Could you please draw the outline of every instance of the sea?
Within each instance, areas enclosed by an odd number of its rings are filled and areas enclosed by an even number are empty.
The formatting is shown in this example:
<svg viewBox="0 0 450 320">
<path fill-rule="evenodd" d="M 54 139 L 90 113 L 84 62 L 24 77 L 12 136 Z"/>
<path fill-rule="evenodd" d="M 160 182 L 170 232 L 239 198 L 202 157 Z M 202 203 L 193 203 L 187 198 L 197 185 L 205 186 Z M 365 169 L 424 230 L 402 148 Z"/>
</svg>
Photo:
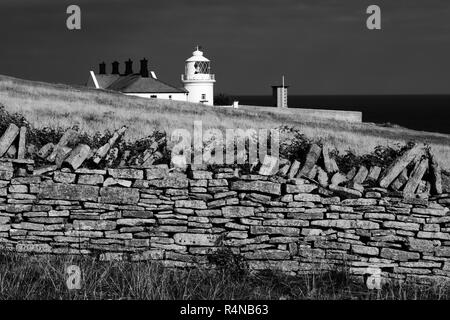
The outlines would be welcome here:
<svg viewBox="0 0 450 320">
<path fill-rule="evenodd" d="M 363 115 L 363 121 L 386 125 L 397 125 L 415 130 L 450 134 L 450 95 L 288 95 L 288 108 L 301 108 L 324 109 L 357 111 L 361 111 Z M 234 100 L 238 100 L 240 105 L 272 106 L 272 96 L 260 95 L 229 95 Z"/>
</svg>

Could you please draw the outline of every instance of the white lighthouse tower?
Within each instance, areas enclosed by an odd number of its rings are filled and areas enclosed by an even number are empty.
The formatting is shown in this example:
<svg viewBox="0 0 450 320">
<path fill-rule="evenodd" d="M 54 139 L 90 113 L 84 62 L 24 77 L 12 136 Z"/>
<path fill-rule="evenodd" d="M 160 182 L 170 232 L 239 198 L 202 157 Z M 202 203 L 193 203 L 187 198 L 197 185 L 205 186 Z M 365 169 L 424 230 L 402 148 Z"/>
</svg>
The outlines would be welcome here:
<svg viewBox="0 0 450 320">
<path fill-rule="evenodd" d="M 199 50 L 198 45 L 196 49 L 193 53 L 193 56 L 186 60 L 185 65 L 185 72 L 181 77 L 184 87 L 188 92 L 188 102 L 201 103 L 212 106 L 214 102 L 214 91 L 215 75 L 211 73 L 210 60 L 203 56 L 203 52 Z"/>
</svg>

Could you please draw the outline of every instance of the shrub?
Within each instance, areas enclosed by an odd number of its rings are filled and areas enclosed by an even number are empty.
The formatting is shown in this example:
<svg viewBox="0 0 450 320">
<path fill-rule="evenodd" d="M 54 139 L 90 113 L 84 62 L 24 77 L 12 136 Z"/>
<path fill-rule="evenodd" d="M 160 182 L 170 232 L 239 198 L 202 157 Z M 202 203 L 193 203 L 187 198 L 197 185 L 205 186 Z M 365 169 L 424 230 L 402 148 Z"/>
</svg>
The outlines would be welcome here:
<svg viewBox="0 0 450 320">
<path fill-rule="evenodd" d="M 248 265 L 244 257 L 238 254 L 233 253 L 233 252 L 229 247 L 221 246 L 218 250 L 213 252 L 208 255 L 208 261 L 216 266 L 218 270 L 234 278 L 242 278 L 248 275 Z"/>
</svg>

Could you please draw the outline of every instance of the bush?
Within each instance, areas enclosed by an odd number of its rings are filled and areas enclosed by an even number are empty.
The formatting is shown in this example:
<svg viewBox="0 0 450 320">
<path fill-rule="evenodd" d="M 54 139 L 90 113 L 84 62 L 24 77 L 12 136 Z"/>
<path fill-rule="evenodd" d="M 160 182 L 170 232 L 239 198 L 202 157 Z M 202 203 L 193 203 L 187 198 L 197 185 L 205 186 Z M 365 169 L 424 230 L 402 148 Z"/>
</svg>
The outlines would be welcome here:
<svg viewBox="0 0 450 320">
<path fill-rule="evenodd" d="M 393 147 L 389 146 L 377 146 L 372 153 L 360 156 L 355 154 L 352 150 L 347 150 L 344 155 L 339 155 L 336 149 L 331 152 L 335 158 L 338 165 L 341 171 L 347 172 L 353 168 L 363 165 L 367 167 L 376 166 L 383 168 L 387 168 L 394 160 L 400 156 L 406 151 L 410 149 L 414 146 L 414 142 L 410 142 L 403 146 L 397 144 Z"/>
<path fill-rule="evenodd" d="M 223 106 L 227 106 L 232 105 L 233 101 L 233 99 L 229 96 L 223 93 L 221 93 L 214 97 L 214 104 L 216 105 Z"/>
<path fill-rule="evenodd" d="M 223 246 L 216 251 L 208 255 L 208 261 L 216 266 L 218 270 L 234 278 L 240 279 L 248 275 L 248 265 L 244 257 L 240 255 L 233 253 L 231 249 Z"/>
</svg>

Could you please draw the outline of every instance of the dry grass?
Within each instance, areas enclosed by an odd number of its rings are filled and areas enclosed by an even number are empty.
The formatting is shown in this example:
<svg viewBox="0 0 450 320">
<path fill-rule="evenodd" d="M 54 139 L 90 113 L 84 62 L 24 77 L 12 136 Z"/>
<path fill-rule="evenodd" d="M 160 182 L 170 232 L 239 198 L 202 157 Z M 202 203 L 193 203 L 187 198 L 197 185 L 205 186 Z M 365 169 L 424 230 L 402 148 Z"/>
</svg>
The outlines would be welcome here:
<svg viewBox="0 0 450 320">
<path fill-rule="evenodd" d="M 0 252 L 0 300 L 8 299 L 19 300 L 25 299 L 40 300 L 71 299 L 81 300 L 104 299 L 175 300 L 297 300 L 309 299 L 328 300 L 344 299 L 383 300 L 450 299 L 450 289 L 447 283 L 435 283 L 420 285 L 413 283 L 386 283 L 380 291 L 371 291 L 360 281 L 352 279 L 345 268 L 305 275 L 293 276 L 284 275 L 278 272 L 269 271 L 258 273 L 246 273 L 238 277 L 228 270 L 214 270 L 199 266 L 193 269 L 168 269 L 157 263 L 116 261 L 103 262 L 89 256 L 74 256 L 26 255 L 8 252 Z M 65 268 L 70 265 L 78 265 L 81 271 L 81 289 L 69 291 L 66 284 Z"/>
<path fill-rule="evenodd" d="M 283 125 L 298 127 L 309 138 L 323 138 L 332 143 L 341 151 L 352 149 L 357 155 L 371 152 L 376 145 L 390 145 L 412 141 L 428 143 L 445 169 L 450 169 L 450 135 L 416 131 L 403 128 L 388 128 L 369 123 L 348 123 L 343 121 L 303 119 L 298 115 L 281 113 L 274 109 L 262 110 L 217 108 L 196 104 L 164 100 L 151 100 L 125 96 L 114 92 L 102 91 L 80 87 L 74 87 L 21 80 L 8 77 L 0 77 L 0 103 L 5 105 L 8 111 L 22 113 L 34 127 L 71 127 L 76 124 L 84 131 L 91 133 L 98 131 L 113 130 L 125 125 L 130 127 L 125 139 L 135 139 L 147 136 L 155 129 L 170 131 L 176 128 L 186 128 L 192 131 L 193 121 L 202 120 L 204 128 L 273 128 Z"/>
</svg>

